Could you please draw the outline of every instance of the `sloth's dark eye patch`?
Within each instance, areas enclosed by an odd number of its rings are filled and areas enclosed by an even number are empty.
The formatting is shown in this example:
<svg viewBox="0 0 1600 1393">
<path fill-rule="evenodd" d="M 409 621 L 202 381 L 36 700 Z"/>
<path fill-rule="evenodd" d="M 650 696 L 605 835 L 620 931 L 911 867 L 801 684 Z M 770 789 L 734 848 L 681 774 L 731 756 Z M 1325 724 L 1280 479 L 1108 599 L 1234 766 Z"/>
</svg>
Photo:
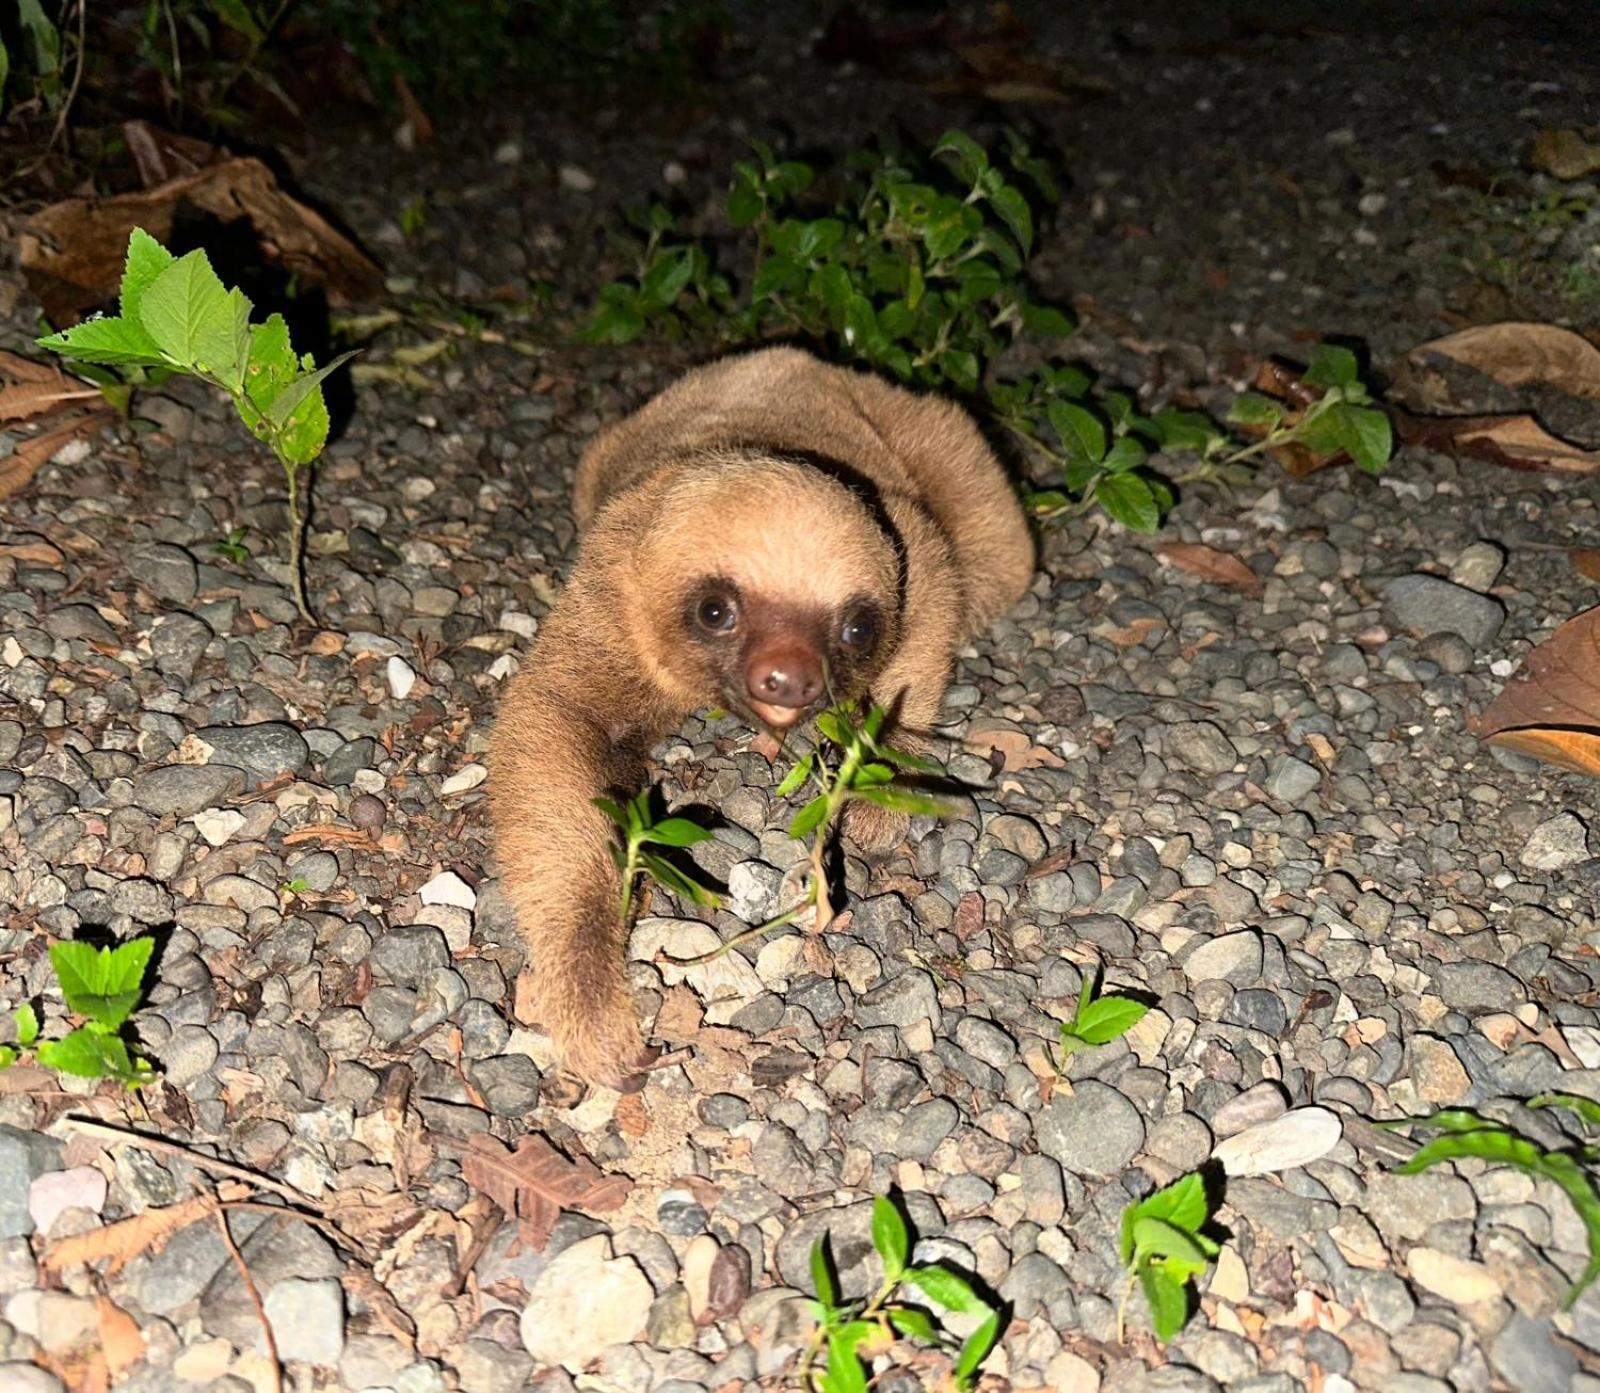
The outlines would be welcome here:
<svg viewBox="0 0 1600 1393">
<path fill-rule="evenodd" d="M 860 607 L 851 611 L 845 616 L 839 631 L 840 642 L 847 648 L 858 651 L 869 650 L 876 642 L 878 631 L 876 616 L 869 607 Z"/>
<path fill-rule="evenodd" d="M 737 601 L 731 592 L 720 587 L 703 591 L 692 604 L 693 625 L 704 634 L 721 636 L 732 633 L 737 626 L 739 614 Z"/>
</svg>

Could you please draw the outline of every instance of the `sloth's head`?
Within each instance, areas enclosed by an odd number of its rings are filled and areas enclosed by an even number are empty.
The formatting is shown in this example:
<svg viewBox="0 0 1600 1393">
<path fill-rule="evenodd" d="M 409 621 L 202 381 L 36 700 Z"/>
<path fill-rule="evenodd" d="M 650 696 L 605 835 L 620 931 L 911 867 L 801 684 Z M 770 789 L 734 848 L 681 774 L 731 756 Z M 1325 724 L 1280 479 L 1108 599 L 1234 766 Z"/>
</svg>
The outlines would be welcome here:
<svg viewBox="0 0 1600 1393">
<path fill-rule="evenodd" d="M 659 680 L 691 703 L 710 702 L 742 711 L 774 730 L 787 729 L 826 704 L 862 695 L 899 642 L 902 572 L 900 548 L 865 496 L 819 469 L 795 461 L 730 453 L 676 467 L 653 526 L 641 541 L 634 560 Z"/>
</svg>

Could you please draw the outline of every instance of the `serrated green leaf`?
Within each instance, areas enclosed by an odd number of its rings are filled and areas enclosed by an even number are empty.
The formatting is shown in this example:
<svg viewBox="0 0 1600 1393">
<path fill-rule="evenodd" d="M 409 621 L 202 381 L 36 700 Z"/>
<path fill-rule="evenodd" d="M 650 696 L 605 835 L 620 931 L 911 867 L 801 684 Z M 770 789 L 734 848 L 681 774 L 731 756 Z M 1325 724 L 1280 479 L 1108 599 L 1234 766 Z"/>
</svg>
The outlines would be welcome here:
<svg viewBox="0 0 1600 1393">
<path fill-rule="evenodd" d="M 810 282 L 810 293 L 818 299 L 826 309 L 831 326 L 837 330 L 843 328 L 850 300 L 854 292 L 849 274 L 842 265 L 830 264 L 813 272 Z"/>
<path fill-rule="evenodd" d="M 790 837 L 802 840 L 809 836 L 822 822 L 828 811 L 828 797 L 819 794 L 799 810 L 791 822 L 788 831 Z"/>
<path fill-rule="evenodd" d="M 646 828 L 640 840 L 675 847 L 687 847 L 712 839 L 713 833 L 708 829 L 688 819 L 679 817 L 669 817 Z"/>
<path fill-rule="evenodd" d="M 935 1345 L 939 1339 L 938 1328 L 926 1312 L 914 1307 L 904 1306 L 892 1306 L 886 1311 L 891 1324 L 901 1335 Z"/>
<path fill-rule="evenodd" d="M 897 1206 L 888 1197 L 878 1196 L 874 1200 L 871 1232 L 874 1246 L 883 1262 L 885 1281 L 895 1281 L 904 1270 L 910 1252 L 909 1235 L 905 1221 Z"/>
<path fill-rule="evenodd" d="M 1258 427 L 1273 427 L 1281 421 L 1286 411 L 1282 404 L 1261 394 L 1247 392 L 1236 397 L 1228 413 L 1227 420 L 1235 424 Z"/>
<path fill-rule="evenodd" d="M 295 412 L 315 394 L 317 401 L 321 402 L 320 383 L 356 354 L 356 350 L 340 354 L 326 364 L 290 382 L 263 412 L 269 422 L 280 430 L 287 429 Z"/>
<path fill-rule="evenodd" d="M 123 319 L 135 325 L 140 325 L 139 310 L 145 291 L 174 261 L 172 254 L 153 237 L 141 228 L 135 228 L 130 235 L 119 294 L 120 309 Z"/>
<path fill-rule="evenodd" d="M 1102 462 L 1102 468 L 1109 474 L 1119 474 L 1141 466 L 1147 461 L 1147 453 L 1143 446 L 1131 436 L 1123 435 L 1116 439 Z"/>
<path fill-rule="evenodd" d="M 202 250 L 195 250 L 176 260 L 145 287 L 140 302 L 140 324 L 170 361 L 182 367 L 214 375 L 224 380 L 238 367 L 235 328 L 235 305 Z"/>
<path fill-rule="evenodd" d="M 1210 1217 L 1210 1206 L 1202 1176 L 1196 1172 L 1184 1176 L 1125 1209 L 1122 1217 L 1121 1256 L 1125 1264 L 1132 1261 L 1134 1244 L 1133 1227 L 1139 1220 L 1149 1218 L 1160 1219 L 1193 1236 L 1207 1223 Z"/>
<path fill-rule="evenodd" d="M 14 1010 L 13 1015 L 17 1031 L 18 1043 L 24 1048 L 30 1047 L 37 1041 L 40 1025 L 36 1012 L 30 1003 L 23 1003 Z"/>
<path fill-rule="evenodd" d="M 1132 998 L 1114 996 L 1098 998 L 1080 1010 L 1073 1020 L 1063 1024 L 1062 1030 L 1086 1044 L 1102 1045 L 1118 1038 L 1134 1027 L 1148 1012 L 1149 1006 Z"/>
<path fill-rule="evenodd" d="M 780 798 L 789 796 L 799 789 L 810 776 L 815 757 L 813 753 L 808 753 L 797 762 L 775 789 L 775 795 Z"/>
<path fill-rule="evenodd" d="M 1153 419 L 1163 448 L 1170 450 L 1187 450 L 1202 454 L 1208 450 L 1213 442 L 1221 437 L 1221 433 L 1210 418 L 1201 413 L 1167 408 L 1156 413 Z"/>
<path fill-rule="evenodd" d="M 1097 465 L 1105 458 L 1107 447 L 1107 433 L 1104 424 L 1091 412 L 1078 404 L 1059 400 L 1050 402 L 1047 407 L 1047 416 L 1061 444 L 1069 462 Z"/>
<path fill-rule="evenodd" d="M 692 279 L 695 269 L 694 248 L 685 246 L 665 249 L 658 252 L 641 278 L 640 288 L 641 296 L 646 304 L 664 308 L 673 307 Z"/>
<path fill-rule="evenodd" d="M 1328 414 L 1338 443 L 1358 466 L 1368 473 L 1380 473 L 1391 458 L 1393 448 L 1392 428 L 1387 414 L 1379 409 L 1340 403 L 1330 408 Z"/>
<path fill-rule="evenodd" d="M 992 1311 L 971 1332 L 961 1346 L 951 1375 L 959 1388 L 969 1387 L 973 1376 L 996 1343 L 1000 1332 L 1000 1312 Z"/>
<path fill-rule="evenodd" d="M 936 156 L 948 154 L 955 156 L 955 165 L 961 179 L 974 186 L 989 167 L 989 158 L 984 148 L 967 134 L 956 128 L 943 133 L 931 152 Z"/>
<path fill-rule="evenodd" d="M 1160 512 L 1155 498 L 1148 483 L 1136 473 L 1118 473 L 1103 475 L 1096 485 L 1095 498 L 1112 518 L 1135 531 L 1151 535 L 1159 529 Z"/>
<path fill-rule="evenodd" d="M 1169 1341 L 1182 1329 L 1188 1318 L 1189 1308 L 1188 1293 L 1184 1284 L 1155 1264 L 1147 1263 L 1139 1267 L 1139 1280 L 1149 1308 L 1154 1332 L 1161 1341 Z"/>
<path fill-rule="evenodd" d="M 585 342 L 619 345 L 624 345 L 635 341 L 644 330 L 644 317 L 633 305 L 613 302 L 603 305 L 591 318 L 579 335 Z"/>
<path fill-rule="evenodd" d="M 1309 365 L 1303 377 L 1305 384 L 1321 389 L 1351 384 L 1359 381 L 1359 364 L 1355 355 L 1349 350 L 1337 345 L 1324 343 L 1316 346 L 1309 355 Z"/>
<path fill-rule="evenodd" d="M 810 1254 L 810 1270 L 814 1289 L 819 1299 L 825 1306 L 834 1307 L 838 1304 L 838 1288 L 832 1270 L 832 1266 L 825 1248 L 825 1240 L 820 1238 L 814 1242 Z"/>
<path fill-rule="evenodd" d="M 124 1041 L 118 1035 L 101 1033 L 88 1025 L 76 1029 L 60 1040 L 43 1042 L 37 1049 L 36 1056 L 41 1065 L 76 1077 L 99 1078 L 115 1078 L 130 1087 L 136 1087 L 153 1080 L 154 1072 L 148 1062 L 131 1056 Z"/>
<path fill-rule="evenodd" d="M 1030 250 L 1033 238 L 1033 226 L 1032 215 L 1026 199 L 1019 190 L 1011 186 L 1001 186 L 990 195 L 994 209 L 1018 241 L 1024 254 Z"/>
<path fill-rule="evenodd" d="M 960 1312 L 988 1311 L 988 1306 L 978 1296 L 967 1279 L 947 1268 L 936 1265 L 907 1268 L 903 1280 L 921 1291 L 933 1301 L 948 1310 Z"/>
<path fill-rule="evenodd" d="M 69 1009 L 110 1029 L 118 1028 L 138 1004 L 144 973 L 154 945 L 152 937 L 134 939 L 111 950 L 80 942 L 58 942 L 50 947 L 50 958 Z"/>
<path fill-rule="evenodd" d="M 102 317 L 87 320 L 65 331 L 39 338 L 37 342 L 41 347 L 88 363 L 115 366 L 162 366 L 165 362 L 160 349 L 141 327 L 123 319 Z"/>
</svg>

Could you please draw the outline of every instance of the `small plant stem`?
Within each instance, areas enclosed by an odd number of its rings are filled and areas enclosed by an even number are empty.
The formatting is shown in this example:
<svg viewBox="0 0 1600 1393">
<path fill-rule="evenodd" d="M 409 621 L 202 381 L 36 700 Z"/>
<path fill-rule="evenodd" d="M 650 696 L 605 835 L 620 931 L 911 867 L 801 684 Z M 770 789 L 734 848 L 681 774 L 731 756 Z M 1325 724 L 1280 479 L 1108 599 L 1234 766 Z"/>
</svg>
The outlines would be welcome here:
<svg viewBox="0 0 1600 1393">
<path fill-rule="evenodd" d="M 1118 1345 L 1124 1344 L 1125 1334 L 1125 1323 L 1126 1307 L 1134 1289 L 1137 1279 L 1137 1269 L 1130 1271 L 1126 1279 L 1118 1303 L 1116 1315 L 1116 1341 Z"/>
<path fill-rule="evenodd" d="M 621 887 L 619 901 L 619 922 L 625 932 L 627 928 L 633 901 L 633 887 L 640 870 L 639 859 L 639 850 L 641 843 L 633 837 L 628 837 L 626 841 L 626 852 L 621 874 Z"/>
<path fill-rule="evenodd" d="M 810 1369 L 826 1337 L 826 1329 L 820 1321 L 813 1331 L 796 1369 L 796 1377 L 803 1389 L 811 1379 Z M 899 1286 L 899 1278 L 883 1282 L 876 1292 L 853 1319 L 868 1320 L 878 1315 L 882 1308 Z"/>
<path fill-rule="evenodd" d="M 708 952 L 685 959 L 671 959 L 674 965 L 683 967 L 702 966 L 719 959 L 745 943 L 753 941 L 793 922 L 814 902 L 813 892 L 808 892 L 806 896 L 789 909 L 762 924 L 742 931 Z"/>
<path fill-rule="evenodd" d="M 303 619 L 312 624 L 316 622 L 308 602 L 305 586 L 304 565 L 304 537 L 306 521 L 302 511 L 302 498 L 299 482 L 300 467 L 284 462 L 287 484 L 291 579 L 293 594 L 296 606 Z"/>
</svg>

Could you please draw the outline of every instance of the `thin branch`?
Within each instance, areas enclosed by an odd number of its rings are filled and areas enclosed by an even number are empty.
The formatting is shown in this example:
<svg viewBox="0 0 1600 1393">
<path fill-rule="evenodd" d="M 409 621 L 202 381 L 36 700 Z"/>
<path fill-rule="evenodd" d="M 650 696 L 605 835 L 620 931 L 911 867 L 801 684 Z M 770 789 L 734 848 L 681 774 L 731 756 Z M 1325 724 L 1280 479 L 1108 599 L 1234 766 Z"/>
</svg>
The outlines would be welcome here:
<svg viewBox="0 0 1600 1393">
<path fill-rule="evenodd" d="M 275 1337 L 259 1291 L 228 1226 L 226 1216 L 219 1211 L 215 1216 L 224 1243 L 238 1271 L 245 1289 L 255 1309 L 262 1327 L 269 1368 L 269 1388 L 272 1393 L 283 1393 L 282 1371 Z"/>
<path fill-rule="evenodd" d="M 316 1210 L 317 1206 L 310 1196 L 294 1187 L 252 1170 L 205 1154 L 165 1139 L 89 1119 L 70 1116 L 62 1119 L 63 1124 L 75 1131 L 116 1144 L 133 1145 L 154 1153 L 169 1155 L 186 1161 L 201 1170 L 237 1179 L 280 1196 L 294 1204 Z"/>
</svg>

